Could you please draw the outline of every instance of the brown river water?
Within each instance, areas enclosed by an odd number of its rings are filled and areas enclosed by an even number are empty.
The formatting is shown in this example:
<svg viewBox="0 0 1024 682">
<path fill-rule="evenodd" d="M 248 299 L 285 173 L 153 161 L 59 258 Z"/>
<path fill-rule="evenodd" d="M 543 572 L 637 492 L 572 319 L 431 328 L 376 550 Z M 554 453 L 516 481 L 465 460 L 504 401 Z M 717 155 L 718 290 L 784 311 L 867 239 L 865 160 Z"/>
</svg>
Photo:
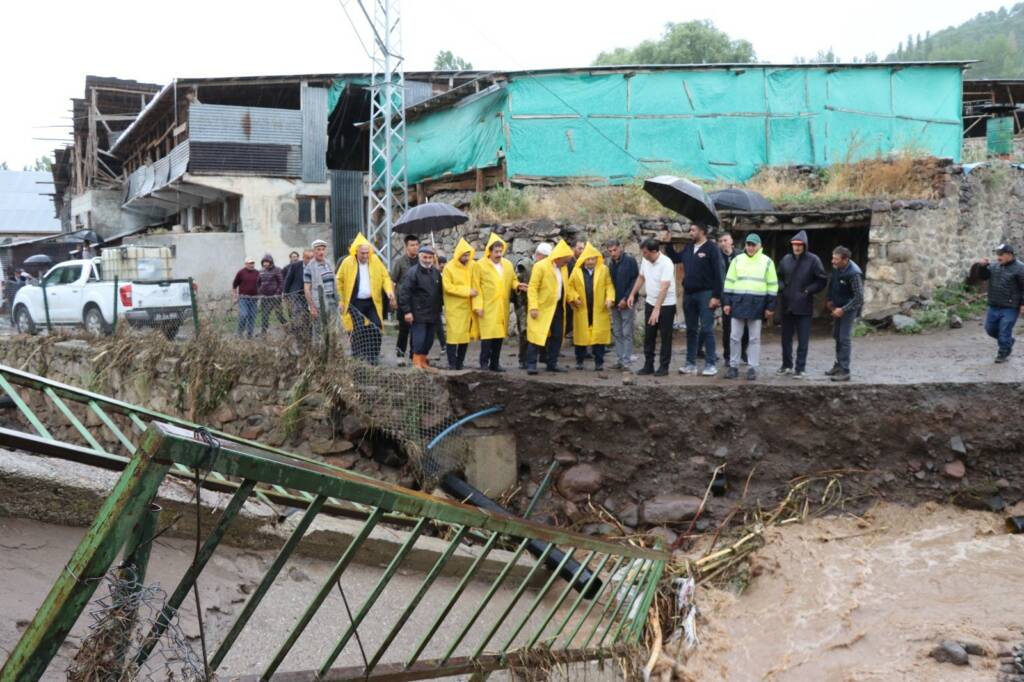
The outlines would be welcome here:
<svg viewBox="0 0 1024 682">
<path fill-rule="evenodd" d="M 999 661 L 993 656 L 971 656 L 969 668 L 936 662 L 927 655 L 941 638 L 977 642 L 994 654 L 1024 640 L 1024 535 L 1008 535 L 1001 516 L 930 503 L 911 509 L 883 503 L 861 517 L 832 517 L 770 530 L 767 545 L 753 555 L 755 579 L 740 597 L 713 588 L 698 590 L 700 646 L 692 653 L 685 670 L 699 680 L 753 680 L 833 682 L 915 680 L 942 681 L 996 680 Z M 1012 513 L 1024 514 L 1021 504 Z"/>
</svg>

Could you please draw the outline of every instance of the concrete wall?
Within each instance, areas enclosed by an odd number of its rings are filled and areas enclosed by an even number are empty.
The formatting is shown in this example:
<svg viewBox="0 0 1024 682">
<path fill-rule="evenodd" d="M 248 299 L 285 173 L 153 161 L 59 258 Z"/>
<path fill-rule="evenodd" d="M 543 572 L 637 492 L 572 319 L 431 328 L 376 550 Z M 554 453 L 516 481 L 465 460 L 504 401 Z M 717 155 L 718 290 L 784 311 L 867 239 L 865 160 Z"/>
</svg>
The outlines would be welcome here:
<svg viewBox="0 0 1024 682">
<path fill-rule="evenodd" d="M 293 179 L 244 176 L 200 176 L 188 174 L 184 177 L 189 182 L 241 195 L 240 219 L 245 255 L 259 260 L 265 252 L 272 254 L 278 263 L 287 262 L 287 252 L 308 247 L 314 239 L 323 239 L 331 243 L 330 225 L 299 225 L 298 196 L 330 196 L 330 186 L 328 182 L 318 183 L 308 183 Z"/>
<path fill-rule="evenodd" d="M 235 271 L 242 267 L 245 258 L 244 237 L 242 233 L 211 232 L 207 233 L 170 233 L 154 235 L 140 235 L 126 239 L 125 244 L 151 246 L 170 246 L 176 249 L 172 276 L 176 278 L 192 277 L 198 286 L 198 294 L 201 299 L 220 298 L 230 295 L 230 287 Z"/>
<path fill-rule="evenodd" d="M 81 225 L 91 227 L 100 237 L 105 238 L 149 224 L 152 220 L 144 214 L 122 210 L 123 191 L 117 190 L 102 190 L 92 189 L 71 199 L 71 223 L 73 227 L 76 223 L 76 217 Z M 87 223 L 86 213 L 90 215 Z"/>
</svg>

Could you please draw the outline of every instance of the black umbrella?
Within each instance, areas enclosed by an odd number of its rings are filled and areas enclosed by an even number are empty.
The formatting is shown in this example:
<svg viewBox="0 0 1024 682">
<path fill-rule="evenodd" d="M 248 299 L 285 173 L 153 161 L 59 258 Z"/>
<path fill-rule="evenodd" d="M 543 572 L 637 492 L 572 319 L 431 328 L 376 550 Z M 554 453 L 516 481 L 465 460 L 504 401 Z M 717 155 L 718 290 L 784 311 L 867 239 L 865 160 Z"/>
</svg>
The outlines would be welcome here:
<svg viewBox="0 0 1024 682">
<path fill-rule="evenodd" d="M 701 187 L 686 179 L 666 175 L 647 179 L 644 183 L 644 190 L 650 194 L 662 205 L 685 216 L 694 222 L 714 227 L 719 225 L 719 219 L 714 206 L 711 200 Z"/>
<path fill-rule="evenodd" d="M 49 256 L 45 254 L 36 254 L 27 258 L 23 261 L 23 265 L 49 266 L 53 264 L 53 259 Z"/>
<path fill-rule="evenodd" d="M 729 188 L 723 190 L 713 191 L 709 195 L 715 206 L 719 209 L 751 212 L 758 211 L 771 211 L 774 207 L 767 199 L 758 193 L 750 190 L 735 188 Z"/>
<path fill-rule="evenodd" d="M 454 227 L 468 221 L 469 217 L 458 209 L 448 204 L 437 202 L 429 202 L 410 208 L 393 226 L 394 231 L 403 233 L 420 235 L 429 233 L 433 231 Z"/>
</svg>

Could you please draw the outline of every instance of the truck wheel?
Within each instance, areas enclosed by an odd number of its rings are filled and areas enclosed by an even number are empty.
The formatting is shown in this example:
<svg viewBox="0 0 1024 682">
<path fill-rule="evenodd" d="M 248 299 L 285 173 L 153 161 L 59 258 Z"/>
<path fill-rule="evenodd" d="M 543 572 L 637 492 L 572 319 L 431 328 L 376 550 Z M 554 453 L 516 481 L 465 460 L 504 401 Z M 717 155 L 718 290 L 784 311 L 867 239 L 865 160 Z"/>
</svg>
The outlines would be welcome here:
<svg viewBox="0 0 1024 682">
<path fill-rule="evenodd" d="M 87 332 L 94 336 L 109 335 L 111 332 L 110 326 L 104 321 L 101 311 L 94 305 L 87 306 L 83 313 L 83 324 Z"/>
<path fill-rule="evenodd" d="M 174 340 L 178 333 L 181 323 L 180 321 L 172 321 L 170 322 L 166 322 L 161 325 L 161 329 L 163 333 L 168 340 Z"/>
<path fill-rule="evenodd" d="M 20 304 L 15 311 L 15 324 L 18 332 L 24 334 L 35 335 L 37 331 L 36 326 L 26 306 Z"/>
</svg>

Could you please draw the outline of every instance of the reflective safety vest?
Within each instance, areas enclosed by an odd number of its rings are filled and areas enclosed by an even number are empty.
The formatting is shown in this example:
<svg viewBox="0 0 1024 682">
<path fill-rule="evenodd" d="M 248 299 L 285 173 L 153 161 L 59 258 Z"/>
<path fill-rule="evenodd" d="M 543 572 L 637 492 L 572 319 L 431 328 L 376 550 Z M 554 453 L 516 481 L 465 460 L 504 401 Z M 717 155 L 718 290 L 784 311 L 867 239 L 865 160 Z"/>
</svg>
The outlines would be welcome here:
<svg viewBox="0 0 1024 682">
<path fill-rule="evenodd" d="M 731 316 L 742 319 L 757 319 L 773 304 L 778 291 L 778 279 L 773 261 L 760 250 L 752 257 L 744 253 L 732 260 L 725 280 L 722 304 L 732 306 Z"/>
</svg>

